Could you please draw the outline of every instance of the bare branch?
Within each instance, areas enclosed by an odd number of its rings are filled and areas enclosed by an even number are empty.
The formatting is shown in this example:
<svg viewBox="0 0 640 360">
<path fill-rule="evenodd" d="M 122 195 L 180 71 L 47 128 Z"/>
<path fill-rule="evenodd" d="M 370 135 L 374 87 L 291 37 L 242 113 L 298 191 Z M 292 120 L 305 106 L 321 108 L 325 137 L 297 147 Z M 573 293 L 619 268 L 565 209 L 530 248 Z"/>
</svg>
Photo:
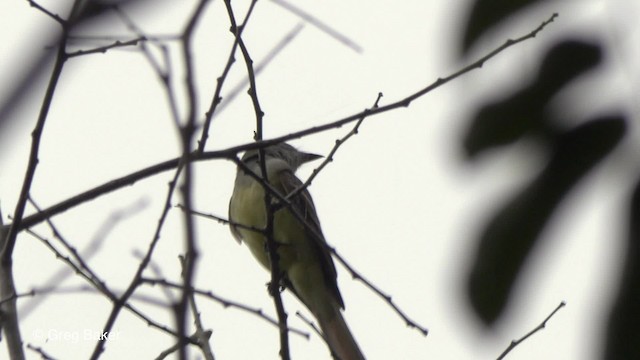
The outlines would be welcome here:
<svg viewBox="0 0 640 360">
<path fill-rule="evenodd" d="M 517 38 L 508 40 L 503 44 L 471 64 L 443 78 L 439 78 L 429 85 L 418 91 L 398 101 L 373 109 L 360 112 L 335 121 L 318 126 L 312 127 L 271 139 L 262 141 L 252 146 L 247 145 L 246 149 L 253 149 L 304 137 L 313 134 L 337 128 L 352 122 L 357 121 L 363 116 L 369 117 L 390 111 L 398 108 L 410 106 L 411 102 L 427 94 L 449 82 L 473 70 L 481 68 L 486 62 L 505 50 L 523 41 L 533 38 L 558 16 L 555 12 L 551 17 L 542 23 L 539 27 L 527 34 Z"/>
<path fill-rule="evenodd" d="M 271 280 L 268 287 L 269 293 L 273 298 L 279 321 L 280 347 L 280 357 L 284 360 L 290 360 L 290 355 L 287 320 L 288 315 L 285 310 L 280 294 L 281 273 L 279 261 L 278 246 L 274 238 L 274 208 L 271 201 L 272 194 L 268 191 L 264 191 L 264 203 L 266 211 L 266 224 L 265 229 L 266 245 L 270 262 Z M 251 98 L 256 118 L 256 129 L 254 139 L 260 142 L 263 138 L 263 121 L 264 113 L 261 108 L 258 97 L 254 71 L 253 66 L 253 61 L 244 42 L 241 37 L 241 29 L 237 27 L 235 17 L 230 0 L 225 0 L 225 4 L 231 25 L 231 30 L 235 36 L 242 53 L 245 62 L 250 86 L 248 92 Z M 265 158 L 264 149 L 260 148 L 258 152 L 261 176 L 265 180 L 267 177 L 266 165 Z M 246 18 L 249 17 L 257 1 L 253 0 L 250 4 Z M 262 185 L 269 181 L 260 181 Z"/>
<path fill-rule="evenodd" d="M 167 46 L 163 43 L 157 44 L 161 52 L 165 65 L 165 69 L 162 68 L 149 49 L 146 41 L 140 43 L 140 49 L 154 71 L 163 85 L 173 120 L 176 126 L 179 127 L 180 119 L 176 96 L 173 87 L 173 67 Z M 149 38 L 135 22 L 118 6 L 114 6 L 115 12 L 124 23 L 128 29 L 135 33 L 139 38 Z M 178 37 L 171 37 L 171 40 L 182 40 L 182 36 Z"/>
<path fill-rule="evenodd" d="M 40 110 L 36 124 L 32 132 L 32 139 L 29 159 L 24 177 L 20 194 L 13 215 L 13 221 L 5 238 L 1 245 L 0 252 L 0 261 L 4 267 L 5 262 L 10 262 L 15 244 L 16 238 L 23 216 L 28 196 L 35 174 L 36 169 L 38 162 L 38 154 L 42 135 L 55 90 L 59 81 L 63 66 L 67 58 L 65 51 L 66 47 L 67 31 L 63 26 L 63 34 L 59 43 L 55 62 Z"/>
<path fill-rule="evenodd" d="M 70 266 L 84 279 L 89 282 L 92 286 L 105 295 L 105 296 L 113 301 L 117 301 L 123 298 L 122 294 L 119 299 L 114 291 L 109 290 L 104 282 L 97 282 L 88 276 L 74 264 L 72 260 L 67 256 L 58 251 L 51 243 L 51 242 L 44 237 L 31 230 L 27 230 L 27 232 L 41 241 L 56 255 L 56 257 Z M 166 326 L 154 321 L 130 304 L 125 302 L 121 306 L 127 309 L 151 327 L 158 329 L 170 335 L 178 337 L 177 333 Z M 34 290 L 37 292 L 40 290 Z M 133 295 L 130 296 L 132 299 Z"/>
<path fill-rule="evenodd" d="M 230 50 L 226 65 L 225 66 L 222 73 L 217 79 L 216 88 L 209 108 L 206 114 L 201 136 L 198 147 L 198 152 L 202 153 L 206 144 L 208 133 L 213 116 L 217 107 L 223 98 L 220 96 L 222 87 L 232 66 L 235 62 L 235 52 L 241 40 L 241 35 L 246 26 L 255 5 L 255 1 L 252 2 L 249 8 L 241 26 L 237 26 L 235 18 L 230 2 L 224 1 L 231 24 L 231 28 L 230 30 L 234 36 L 234 42 Z"/>
<path fill-rule="evenodd" d="M 143 209 L 146 203 L 140 200 L 126 208 L 120 209 L 111 213 L 98 229 L 93 238 L 80 253 L 61 233 L 51 219 L 45 219 L 54 236 L 72 256 L 75 261 L 59 252 L 47 239 L 33 232 L 30 233 L 38 239 L 54 252 L 56 258 L 61 259 L 67 263 L 71 269 L 64 268 L 53 274 L 44 282 L 52 291 L 70 275 L 75 274 L 85 275 L 85 279 L 91 283 L 97 289 L 102 292 L 106 293 L 107 297 L 115 298 L 112 292 L 106 288 L 105 282 L 99 278 L 95 272 L 88 266 L 88 262 L 93 256 L 97 254 L 106 238 L 119 222 L 123 219 Z M 20 309 L 22 317 L 26 316 L 40 304 L 45 299 L 42 297 L 38 297 L 26 303 Z M 39 211 L 41 210 L 37 203 L 29 196 L 30 203 Z"/>
<path fill-rule="evenodd" d="M 313 322 L 313 321 L 304 316 L 301 312 L 297 311 L 296 314 L 300 319 L 310 327 L 312 328 L 312 329 L 326 344 L 331 353 L 332 358 L 335 359 L 340 360 L 340 359 L 337 354 L 335 354 L 331 346 L 327 340 L 327 339 L 321 331 Z"/>
<path fill-rule="evenodd" d="M 16 294 L 13 276 L 13 252 L 29 194 L 35 175 L 41 138 L 52 101 L 54 93 L 60 78 L 63 66 L 67 58 L 65 54 L 67 35 L 68 35 L 66 22 L 61 22 L 63 33 L 58 46 L 56 58 L 48 85 L 41 106 L 37 121 L 32 132 L 32 140 L 29 158 L 20 193 L 13 215 L 13 221 L 8 228 L 2 227 L 0 234 L 0 299 L 6 299 Z M 0 324 L 6 336 L 9 353 L 12 359 L 24 359 L 23 344 L 19 324 L 15 298 L 10 301 L 4 302 L 0 306 Z M 36 3 L 29 3 L 59 21 L 59 19 Z"/>
<path fill-rule="evenodd" d="M 301 9 L 289 2 L 284 0 L 270 0 L 274 3 L 289 11 L 307 22 L 354 51 L 361 54 L 363 51 L 362 47 L 352 40 L 343 34 L 329 26 L 329 25 L 323 22 L 316 17 Z"/>
<path fill-rule="evenodd" d="M 143 36 L 138 38 L 127 41 L 122 41 L 118 40 L 111 44 L 90 49 L 86 50 L 80 50 L 73 52 L 67 53 L 67 57 L 69 58 L 86 55 L 100 53 L 104 54 L 109 50 L 116 48 L 132 46 L 136 46 L 142 41 L 146 40 Z"/>
<path fill-rule="evenodd" d="M 225 0 L 225 4 L 231 25 L 230 31 L 234 34 L 236 41 L 242 52 L 246 67 L 250 86 L 248 92 L 251 98 L 254 109 L 257 124 L 255 138 L 258 141 L 262 140 L 262 121 L 264 114 L 261 108 L 257 94 L 255 75 L 253 67 L 253 61 L 241 36 L 243 30 L 246 25 L 244 22 L 242 26 L 238 26 L 233 11 L 230 0 Z M 249 18 L 258 0 L 252 0 L 244 20 Z"/>
<path fill-rule="evenodd" d="M 12 262 L 11 259 L 9 261 L 0 263 L 0 301 L 0 329 L 5 333 L 6 344 L 11 359 L 15 359 L 19 360 L 24 359 L 24 352 L 22 348 L 23 344 L 19 324 L 16 303 L 18 296 L 14 282 Z M 8 227 L 4 226 L 0 223 L 0 241 L 6 241 L 7 237 Z"/>
<path fill-rule="evenodd" d="M 309 177 L 304 183 L 292 192 L 285 197 L 288 201 L 305 189 L 308 188 L 317 175 L 328 165 L 328 163 L 333 161 L 333 157 L 339 148 L 343 144 L 350 138 L 358 133 L 359 128 L 362 123 L 365 119 L 367 115 L 363 115 L 349 133 L 340 139 L 336 140 L 335 145 L 325 159 L 317 168 L 313 170 L 311 175 Z M 379 93 L 377 98 L 372 108 L 377 108 L 380 100 L 384 94 Z"/>
<path fill-rule="evenodd" d="M 33 0 L 27 0 L 27 1 L 31 7 L 35 8 L 41 12 L 45 14 L 57 22 L 64 27 L 67 26 L 67 21 L 62 18 L 57 14 L 55 14 L 51 12 Z"/>
<path fill-rule="evenodd" d="M 231 160 L 237 163 L 234 158 L 238 152 L 262 148 L 279 143 L 340 127 L 353 121 L 357 121 L 364 116 L 369 117 L 393 110 L 400 107 L 408 106 L 410 102 L 441 86 L 445 83 L 470 71 L 478 68 L 487 61 L 506 49 L 518 43 L 533 37 L 558 16 L 554 13 L 548 20 L 544 22 L 535 30 L 528 34 L 513 40 L 509 40 L 486 56 L 476 61 L 470 65 L 446 77 L 437 80 L 422 90 L 399 101 L 373 109 L 368 109 L 341 119 L 318 126 L 312 127 L 271 139 L 242 144 L 222 150 L 191 154 L 191 161 L 201 161 L 215 159 L 224 159 Z M 46 218 L 59 214 L 73 207 L 107 193 L 132 184 L 143 179 L 175 168 L 180 162 L 180 158 L 174 158 L 148 167 L 121 177 L 79 194 L 46 209 L 42 212 L 26 217 L 23 224 L 18 225 L 19 230 L 32 226 L 42 221 Z"/>
<path fill-rule="evenodd" d="M 513 340 L 507 348 L 498 356 L 497 360 L 500 360 L 506 357 L 506 355 L 521 343 L 534 334 L 539 331 L 545 328 L 546 324 L 560 309 L 566 305 L 566 304 L 563 300 L 537 327 L 533 329 L 528 333 L 519 339 Z"/>
<path fill-rule="evenodd" d="M 192 291 L 196 294 L 214 301 L 226 308 L 233 308 L 250 313 L 264 320 L 277 327 L 279 327 L 279 322 L 275 319 L 265 314 L 263 310 L 259 308 L 255 308 L 217 295 L 210 291 L 199 290 L 194 288 Z M 179 289 L 183 287 L 179 284 L 162 279 L 157 279 L 143 278 L 141 282 L 153 285 L 151 286 L 158 285 Z M 289 328 L 288 331 L 308 339 L 309 338 L 309 334 L 301 330 L 293 328 Z"/>
<path fill-rule="evenodd" d="M 179 343 L 175 344 L 166 350 L 162 351 L 155 359 L 157 360 L 161 360 L 166 358 L 173 353 L 179 350 L 184 346 Z M 209 330 L 201 334 L 195 334 L 191 335 L 188 339 L 193 343 L 198 343 L 201 338 L 209 339 L 213 331 Z"/>
<path fill-rule="evenodd" d="M 197 341 L 206 360 L 214 360 L 213 352 L 209 343 L 209 339 L 211 335 L 211 330 L 204 330 L 204 329 L 195 299 L 193 289 L 183 289 L 183 292 L 187 292 L 189 299 L 189 305 L 192 311 L 192 315 L 194 319 L 194 324 L 196 328 L 194 335 L 196 341 Z M 184 274 L 188 266 L 190 259 L 180 254 L 179 257 L 183 274 Z"/>
<path fill-rule="evenodd" d="M 122 308 L 127 306 L 128 300 L 141 282 L 142 274 L 149 263 L 152 255 L 160 238 L 160 233 L 163 227 L 169 211 L 171 199 L 175 190 L 178 178 L 183 168 L 181 163 L 175 171 L 173 180 L 169 183 L 169 187 L 161 215 L 150 243 L 144 257 L 140 263 L 137 270 L 125 292 L 114 301 L 112 309 L 103 328 L 103 331 L 110 332 Z M 105 341 L 97 341 L 90 359 L 94 360 L 98 358 L 104 350 Z M 184 337 L 174 333 L 177 336 L 184 339 Z"/>
<path fill-rule="evenodd" d="M 184 168 L 184 177 L 180 190 L 183 203 L 188 209 L 192 208 L 193 196 L 193 169 L 191 157 L 191 143 L 194 136 L 196 127 L 197 93 L 195 87 L 195 72 L 192 54 L 192 37 L 198 22 L 202 17 L 209 0 L 200 0 L 193 12 L 182 34 L 182 55 L 186 73 L 185 80 L 185 85 L 187 93 L 187 116 L 183 125 L 179 127 L 181 137 L 182 153 L 182 161 Z M 196 236 L 192 217 L 185 213 L 183 217 L 185 232 L 185 247 L 187 260 L 184 264 L 182 277 L 184 286 L 179 301 L 173 305 L 178 332 L 179 358 L 183 360 L 188 359 L 185 337 L 187 333 L 186 324 L 187 311 L 189 304 L 189 300 L 192 296 L 192 283 L 199 254 L 196 243 Z"/>
<path fill-rule="evenodd" d="M 239 228 L 248 230 L 260 233 L 266 232 L 262 229 L 257 228 L 252 226 L 248 226 L 244 224 L 241 224 L 219 216 L 211 214 L 208 214 L 191 209 L 186 209 L 182 204 L 178 204 L 174 206 L 193 215 L 202 217 L 214 220 L 220 223 L 227 225 L 232 225 Z"/>
<path fill-rule="evenodd" d="M 198 151 L 202 154 L 206 143 L 211 122 L 216 111 L 221 112 L 228 104 L 232 103 L 235 98 L 249 83 L 248 77 L 233 87 L 225 97 L 225 102 L 222 102 L 221 92 L 222 86 L 232 65 L 235 61 L 235 49 L 238 43 L 237 37 L 222 74 L 217 78 L 216 87 L 209 109 L 206 113 L 204 123 L 202 127 L 202 132 L 201 137 L 198 143 Z M 254 70 L 257 77 L 285 47 L 290 44 L 293 39 L 298 35 L 304 26 L 302 24 L 298 24 L 278 42 L 258 64 Z M 245 16 L 245 22 L 248 20 Z M 240 29 L 244 29 L 243 25 Z"/>
<path fill-rule="evenodd" d="M 28 343 L 26 346 L 27 348 L 28 349 L 35 352 L 35 353 L 39 354 L 42 360 L 55 360 L 57 359 L 53 357 L 47 353 L 40 347 L 35 346 Z"/>
</svg>

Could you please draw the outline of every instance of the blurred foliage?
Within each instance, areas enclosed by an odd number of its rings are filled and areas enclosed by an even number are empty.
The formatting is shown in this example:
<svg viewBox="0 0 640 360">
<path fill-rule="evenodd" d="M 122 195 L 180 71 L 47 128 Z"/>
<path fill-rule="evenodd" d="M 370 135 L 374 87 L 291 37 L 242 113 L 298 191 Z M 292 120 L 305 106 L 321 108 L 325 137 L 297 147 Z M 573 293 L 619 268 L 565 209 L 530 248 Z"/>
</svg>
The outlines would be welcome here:
<svg viewBox="0 0 640 360">
<path fill-rule="evenodd" d="M 607 44 L 575 40 L 575 35 L 560 34 L 553 39 L 554 44 L 544 57 L 532 83 L 499 100 L 489 99 L 479 106 L 470 120 L 462 144 L 469 160 L 475 160 L 482 151 L 499 148 L 525 138 L 535 138 L 548 148 L 548 159 L 539 174 L 503 205 L 490 218 L 483 231 L 477 235 L 478 248 L 468 278 L 468 298 L 477 316 L 488 326 L 492 326 L 504 311 L 526 260 L 558 207 L 576 185 L 589 175 L 589 171 L 604 161 L 622 140 L 629 125 L 623 116 L 625 109 L 612 109 L 613 114 L 592 119 L 570 119 L 574 127 L 561 130 L 548 110 L 549 101 L 559 92 L 600 63 Z M 605 359 L 640 359 L 640 185 L 638 183 L 630 210 L 627 254 L 621 286 L 607 327 Z M 462 32 L 461 47 L 465 54 L 487 32 L 528 7 L 549 2 L 541 1 L 496 1 L 476 0 L 472 4 Z"/>
<path fill-rule="evenodd" d="M 463 34 L 462 45 L 464 53 L 488 30 L 498 23 L 521 9 L 526 7 L 531 4 L 540 1 L 532 0 L 477 0 L 472 3 L 470 14 Z"/>
<path fill-rule="evenodd" d="M 610 117 L 590 121 L 558 137 L 554 144 L 551 156 L 542 172 L 525 188 L 497 212 L 480 236 L 480 247 L 470 278 L 470 293 L 471 301 L 481 319 L 488 323 L 494 322 L 505 306 L 516 278 L 526 258 L 552 214 L 571 189 L 606 155 L 617 145 L 625 132 L 625 120 L 619 117 Z"/>
<path fill-rule="evenodd" d="M 533 83 L 505 99 L 498 102 L 485 105 L 478 111 L 464 140 L 465 150 L 468 156 L 474 157 L 484 150 L 497 146 L 512 143 L 527 135 L 540 135 L 547 138 L 555 135 L 555 131 L 552 121 L 544 112 L 546 104 L 569 82 L 599 63 L 601 58 L 601 49 L 597 46 L 573 40 L 568 40 L 560 43 L 553 47 L 547 54 Z"/>
<path fill-rule="evenodd" d="M 640 359 L 640 182 L 638 182 L 631 201 L 628 233 L 626 249 L 626 260 L 622 280 L 622 284 L 613 307 L 608 326 L 605 354 L 605 359 Z"/>
<path fill-rule="evenodd" d="M 0 141 L 5 133 L 4 128 L 9 126 L 9 122 L 20 120 L 13 113 L 18 106 L 26 99 L 28 99 L 28 94 L 34 91 L 33 88 L 41 85 L 37 79 L 44 73 L 50 69 L 50 64 L 53 60 L 55 52 L 51 51 L 42 51 L 36 56 L 31 56 L 25 59 L 20 70 L 21 78 L 12 84 L 7 94 L 0 101 Z M 72 32 L 76 26 L 84 26 L 90 28 L 98 23 L 99 20 L 110 12 L 114 5 L 123 6 L 131 6 L 135 4 L 140 4 L 149 5 L 153 2 L 146 0 L 75 0 L 69 15 L 68 20 L 64 20 L 56 14 L 50 13 L 42 7 L 40 11 L 46 11 L 49 16 L 54 17 L 59 21 L 63 22 L 63 27 L 65 32 Z M 52 43 L 57 45 L 62 39 L 64 33 L 61 31 L 52 39 Z M 38 33 L 49 34 L 49 31 L 41 31 Z M 57 47 L 52 44 L 52 48 Z"/>
</svg>

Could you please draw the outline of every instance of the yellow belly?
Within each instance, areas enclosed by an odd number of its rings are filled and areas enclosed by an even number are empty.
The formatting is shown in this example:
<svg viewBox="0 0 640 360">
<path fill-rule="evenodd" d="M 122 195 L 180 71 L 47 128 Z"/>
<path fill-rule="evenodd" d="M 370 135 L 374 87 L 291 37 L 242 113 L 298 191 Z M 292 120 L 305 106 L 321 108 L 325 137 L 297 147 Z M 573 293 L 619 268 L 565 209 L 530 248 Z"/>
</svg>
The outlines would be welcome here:
<svg viewBox="0 0 640 360">
<path fill-rule="evenodd" d="M 298 222 L 288 209 L 282 208 L 275 212 L 273 220 L 274 239 L 278 244 L 278 254 L 280 258 L 279 264 L 282 271 L 287 272 L 291 266 L 299 257 L 298 253 L 300 242 L 305 241 L 298 236 L 292 236 L 292 234 L 305 234 L 303 225 Z M 259 183 L 252 181 L 250 185 L 242 191 L 233 193 L 234 200 L 230 209 L 230 219 L 239 224 L 258 229 L 264 229 L 266 225 L 266 214 L 264 202 L 264 191 Z M 253 255 L 266 269 L 271 269 L 266 248 L 266 238 L 262 233 L 248 229 L 237 227 L 238 231 L 241 235 L 242 240 L 250 249 Z"/>
<path fill-rule="evenodd" d="M 317 248 L 305 228 L 291 212 L 288 208 L 282 207 L 275 212 L 273 219 L 274 239 L 278 245 L 279 267 L 293 286 L 296 293 L 306 305 L 316 316 L 321 313 L 331 317 L 338 307 L 336 301 L 327 289 Z M 258 229 L 264 229 L 266 225 L 266 214 L 264 202 L 264 192 L 261 185 L 252 179 L 241 191 L 235 191 L 230 207 L 230 219 L 235 223 Z M 246 243 L 253 255 L 265 269 L 271 271 L 265 236 L 260 232 L 244 228 L 236 227 L 242 242 Z"/>
</svg>

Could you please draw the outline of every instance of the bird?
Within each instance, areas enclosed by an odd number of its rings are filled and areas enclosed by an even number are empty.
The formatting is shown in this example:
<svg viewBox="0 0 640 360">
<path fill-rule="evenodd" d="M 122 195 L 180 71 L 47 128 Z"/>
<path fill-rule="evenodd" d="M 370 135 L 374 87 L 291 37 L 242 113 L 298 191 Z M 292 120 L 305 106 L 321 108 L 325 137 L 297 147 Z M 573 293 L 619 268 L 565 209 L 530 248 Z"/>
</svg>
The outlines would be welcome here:
<svg viewBox="0 0 640 360">
<path fill-rule="evenodd" d="M 287 143 L 283 142 L 263 148 L 264 160 L 268 184 L 284 198 L 297 191 L 289 200 L 289 204 L 282 204 L 273 210 L 273 220 L 272 235 L 277 247 L 278 263 L 281 274 L 281 284 L 292 292 L 308 309 L 315 317 L 334 358 L 342 360 L 360 360 L 365 359 L 342 314 L 345 307 L 344 302 L 338 287 L 336 269 L 322 233 L 318 216 L 311 195 L 307 189 L 299 190 L 303 183 L 295 174 L 298 168 L 305 163 L 321 158 L 322 156 L 300 151 Z M 253 255 L 264 268 L 271 269 L 264 230 L 267 223 L 267 215 L 264 186 L 255 177 L 248 174 L 247 169 L 259 177 L 261 173 L 259 149 L 253 149 L 245 152 L 241 159 L 244 166 L 238 166 L 233 192 L 229 204 L 229 217 L 231 233 L 238 242 L 246 244 Z M 293 213 L 298 213 L 304 222 L 297 218 Z M 272 196 L 272 202 L 281 201 Z"/>
</svg>

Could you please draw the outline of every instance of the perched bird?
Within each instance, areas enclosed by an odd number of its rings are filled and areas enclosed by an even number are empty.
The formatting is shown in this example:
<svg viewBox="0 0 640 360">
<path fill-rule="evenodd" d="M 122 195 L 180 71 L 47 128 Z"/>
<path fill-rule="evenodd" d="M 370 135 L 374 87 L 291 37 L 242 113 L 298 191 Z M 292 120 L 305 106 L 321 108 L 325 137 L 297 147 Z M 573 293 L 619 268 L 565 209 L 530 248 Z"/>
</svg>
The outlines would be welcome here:
<svg viewBox="0 0 640 360">
<path fill-rule="evenodd" d="M 335 358 L 343 360 L 358 360 L 364 358 L 341 313 L 344 303 L 337 285 L 337 273 L 330 253 L 324 245 L 325 241 L 313 201 L 309 192 L 305 188 L 290 199 L 291 207 L 284 205 L 277 207 L 273 214 L 273 238 L 277 245 L 277 251 L 283 284 L 299 298 L 316 318 Z M 265 191 L 260 183 L 238 166 L 234 189 L 229 206 L 230 230 L 238 242 L 244 242 L 258 261 L 267 269 L 271 269 L 265 235 L 255 229 L 266 229 L 267 213 L 265 205 Z M 295 175 L 295 171 L 303 164 L 322 156 L 301 152 L 285 142 L 264 148 L 264 154 L 268 183 L 282 195 L 286 196 L 303 184 Z M 256 175 L 261 175 L 258 150 L 248 150 L 240 160 Z M 294 216 L 292 209 L 304 219 L 304 223 Z"/>
</svg>

